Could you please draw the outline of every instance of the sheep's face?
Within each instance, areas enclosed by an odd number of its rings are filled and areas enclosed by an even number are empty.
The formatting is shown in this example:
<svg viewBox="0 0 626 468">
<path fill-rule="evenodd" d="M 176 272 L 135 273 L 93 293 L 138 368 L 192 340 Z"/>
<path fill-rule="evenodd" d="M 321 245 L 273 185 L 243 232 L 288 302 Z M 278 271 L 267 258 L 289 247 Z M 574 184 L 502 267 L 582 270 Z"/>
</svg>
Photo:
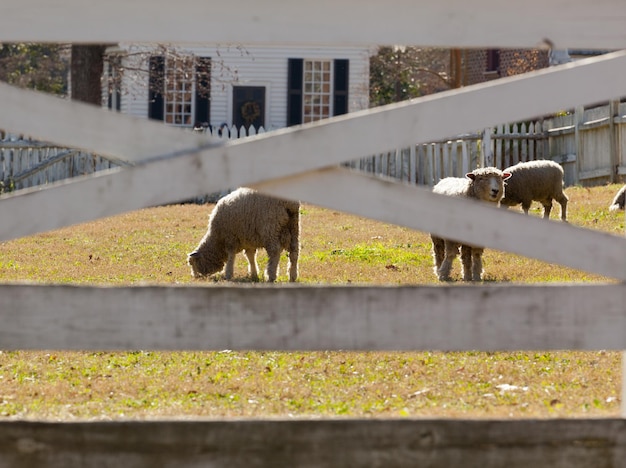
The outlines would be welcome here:
<svg viewBox="0 0 626 468">
<path fill-rule="evenodd" d="M 511 173 L 504 173 L 495 168 L 485 168 L 483 169 L 478 169 L 465 175 L 472 181 L 474 196 L 478 199 L 493 203 L 498 203 L 502 198 L 504 194 L 504 181 L 510 177 Z"/>
<path fill-rule="evenodd" d="M 222 270 L 226 259 L 218 258 L 207 255 L 206 252 L 201 252 L 197 250 L 192 252 L 188 256 L 188 263 L 191 267 L 191 273 L 193 277 L 198 278 L 209 276 Z"/>
</svg>

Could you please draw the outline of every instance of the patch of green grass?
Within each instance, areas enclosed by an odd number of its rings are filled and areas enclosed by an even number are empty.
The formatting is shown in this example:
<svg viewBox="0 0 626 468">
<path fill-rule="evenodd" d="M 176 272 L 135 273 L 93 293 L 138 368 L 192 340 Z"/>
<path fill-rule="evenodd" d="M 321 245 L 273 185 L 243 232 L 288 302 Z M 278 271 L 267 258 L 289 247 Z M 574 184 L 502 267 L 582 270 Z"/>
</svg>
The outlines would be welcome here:
<svg viewBox="0 0 626 468">
<path fill-rule="evenodd" d="M 314 257 L 321 262 L 331 261 L 360 262 L 370 264 L 399 265 L 420 265 L 427 259 L 431 259 L 430 247 L 420 244 L 415 246 L 410 244 L 406 245 L 392 246 L 384 245 L 381 241 L 368 244 L 358 244 L 352 247 L 342 248 L 315 252 Z"/>
</svg>

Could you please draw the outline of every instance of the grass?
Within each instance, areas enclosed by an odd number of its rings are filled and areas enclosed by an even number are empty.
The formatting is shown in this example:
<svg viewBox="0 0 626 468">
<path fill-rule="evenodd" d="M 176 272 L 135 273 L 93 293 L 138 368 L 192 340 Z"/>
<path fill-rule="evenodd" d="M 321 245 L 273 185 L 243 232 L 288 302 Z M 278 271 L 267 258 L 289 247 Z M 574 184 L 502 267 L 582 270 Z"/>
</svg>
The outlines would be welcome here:
<svg viewBox="0 0 626 468">
<path fill-rule="evenodd" d="M 331 416 L 392 417 L 609 417 L 619 415 L 621 374 L 620 352 L 509 352 L 505 353 L 379 352 L 165 352 L 143 351 L 114 352 L 6 351 L 0 352 L 0 418 L 64 420 L 177 417 L 308 417 Z M 186 264 L 186 253 L 192 250 L 204 233 L 210 206 L 174 205 L 144 210 L 0 244 L 0 281 L 87 284 L 203 284 L 209 288 L 222 279 L 193 280 Z M 306 205 L 302 208 L 301 284 L 435 284 L 428 234 Z M 489 249 L 484 253 L 487 282 L 604 282 L 610 279 Z M 590 188 L 568 188 L 570 224 L 623 235 L 624 213 L 608 213 L 608 204 L 619 185 Z M 246 264 L 242 257 L 237 263 L 236 281 L 245 283 Z M 538 204 L 530 214 L 540 217 Z M 552 217 L 558 217 L 558 205 Z M 454 273 L 459 277 L 458 262 Z"/>
</svg>

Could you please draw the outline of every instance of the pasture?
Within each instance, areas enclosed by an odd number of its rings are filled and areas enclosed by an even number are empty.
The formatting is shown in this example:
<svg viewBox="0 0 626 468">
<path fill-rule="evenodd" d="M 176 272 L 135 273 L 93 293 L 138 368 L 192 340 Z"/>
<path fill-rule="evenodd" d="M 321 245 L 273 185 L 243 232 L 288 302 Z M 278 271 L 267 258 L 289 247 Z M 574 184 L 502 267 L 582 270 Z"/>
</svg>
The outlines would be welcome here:
<svg viewBox="0 0 626 468">
<path fill-rule="evenodd" d="M 149 350 L 126 352 L 39 352 L 3 350 L 0 356 L 0 416 L 4 418 L 61 420 L 178 417 L 315 417 L 320 416 L 387 417 L 611 417 L 619 414 L 621 371 L 620 352 L 518 352 L 514 353 L 376 352 L 250 352 L 226 350 L 219 352 L 165 352 Z M 143 284 L 193 284 L 208 288 L 220 282 L 219 277 L 207 280 L 192 279 L 185 258 L 203 236 L 211 206 L 187 204 L 155 207 L 0 244 L 0 282 L 138 285 Z M 303 204 L 301 211 L 300 283 L 307 284 L 435 284 L 428 234 Z M 488 249 L 483 257 L 487 282 L 607 282 L 606 278 Z M 619 184 L 592 188 L 570 187 L 568 212 L 570 224 L 619 234 L 624 234 L 624 212 L 610 213 L 607 207 Z M 243 255 L 236 264 L 235 280 L 247 284 Z M 284 258 L 279 281 L 286 283 Z M 541 215 L 538 203 L 530 210 L 533 216 Z M 456 262 L 453 274 L 458 278 L 461 266 Z M 558 219 L 559 207 L 555 206 L 551 219 Z M 264 267 L 264 253 L 258 262 Z"/>
</svg>

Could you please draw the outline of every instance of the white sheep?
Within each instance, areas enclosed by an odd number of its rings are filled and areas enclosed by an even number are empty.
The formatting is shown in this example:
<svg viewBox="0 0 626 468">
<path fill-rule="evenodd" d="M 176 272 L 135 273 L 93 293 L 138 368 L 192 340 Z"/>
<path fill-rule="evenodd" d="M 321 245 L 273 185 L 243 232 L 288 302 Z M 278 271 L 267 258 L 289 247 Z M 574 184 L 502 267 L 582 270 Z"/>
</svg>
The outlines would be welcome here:
<svg viewBox="0 0 626 468">
<path fill-rule="evenodd" d="M 537 161 L 521 162 L 504 170 L 512 175 L 507 181 L 505 193 L 500 203 L 502 207 L 507 208 L 521 203 L 524 213 L 528 214 L 532 201 L 539 201 L 544 206 L 543 218 L 548 220 L 552 207 L 552 200 L 555 199 L 561 206 L 561 219 L 567 222 L 567 206 L 568 198 L 563 191 L 563 169 L 558 163 L 547 160 L 535 160 Z"/>
<path fill-rule="evenodd" d="M 610 211 L 624 210 L 626 202 L 626 185 L 624 185 L 617 193 L 614 198 L 609 208 Z"/>
<path fill-rule="evenodd" d="M 497 205 L 503 196 L 504 190 L 504 180 L 508 179 L 511 175 L 494 167 L 478 168 L 467 174 L 465 178 L 448 177 L 440 180 L 434 187 L 432 192 L 451 196 L 472 198 Z M 431 234 L 433 246 L 433 254 L 435 265 L 434 271 L 440 281 L 449 281 L 453 262 L 461 249 L 461 258 L 463 269 L 463 281 L 481 281 L 483 272 L 482 259 L 484 248 L 462 243 L 456 240 L 444 239 L 435 235 Z"/>
<path fill-rule="evenodd" d="M 274 198 L 247 188 L 240 188 L 219 200 L 210 215 L 207 232 L 195 250 L 188 255 L 188 263 L 191 267 L 192 275 L 197 278 L 211 275 L 220 271 L 225 265 L 224 272 L 225 279 L 230 280 L 233 275 L 235 257 L 238 252 L 244 251 L 247 258 L 249 275 L 254 280 L 258 280 L 258 265 L 256 259 L 257 248 L 265 248 L 268 255 L 268 262 L 265 274 L 266 281 L 272 282 L 276 281 L 281 251 L 287 250 L 289 258 L 289 281 L 296 282 L 298 275 L 298 270 L 300 219 L 300 203 Z"/>
</svg>

